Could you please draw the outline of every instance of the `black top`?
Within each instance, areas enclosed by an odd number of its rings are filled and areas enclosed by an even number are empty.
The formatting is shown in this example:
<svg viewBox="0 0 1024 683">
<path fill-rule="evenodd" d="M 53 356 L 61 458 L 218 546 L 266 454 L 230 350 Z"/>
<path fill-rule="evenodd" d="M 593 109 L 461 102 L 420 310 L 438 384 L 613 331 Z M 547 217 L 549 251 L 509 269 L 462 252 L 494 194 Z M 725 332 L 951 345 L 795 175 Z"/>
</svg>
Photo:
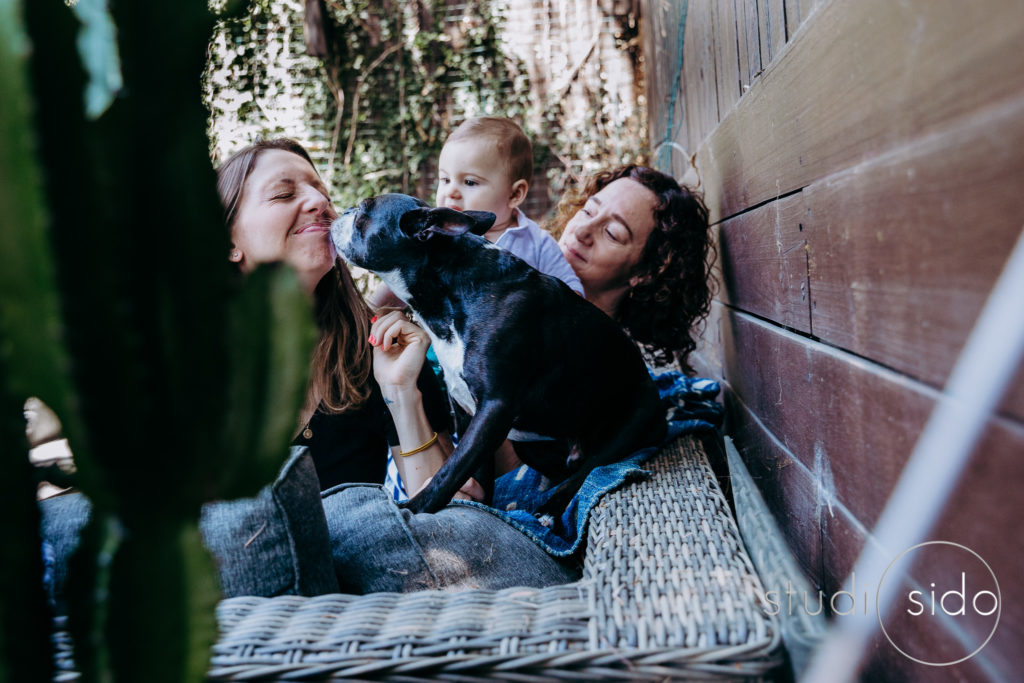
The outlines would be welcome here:
<svg viewBox="0 0 1024 683">
<path fill-rule="evenodd" d="M 359 408 L 336 414 L 328 414 L 317 410 L 307 426 L 294 440 L 294 444 L 308 446 L 314 462 L 322 490 L 344 483 L 383 483 L 386 475 L 387 447 L 398 445 L 397 432 L 378 385 L 371 377 L 371 395 Z M 416 383 L 422 394 L 425 412 L 432 429 L 441 432 L 451 432 L 448 402 L 439 382 L 426 363 Z"/>
</svg>

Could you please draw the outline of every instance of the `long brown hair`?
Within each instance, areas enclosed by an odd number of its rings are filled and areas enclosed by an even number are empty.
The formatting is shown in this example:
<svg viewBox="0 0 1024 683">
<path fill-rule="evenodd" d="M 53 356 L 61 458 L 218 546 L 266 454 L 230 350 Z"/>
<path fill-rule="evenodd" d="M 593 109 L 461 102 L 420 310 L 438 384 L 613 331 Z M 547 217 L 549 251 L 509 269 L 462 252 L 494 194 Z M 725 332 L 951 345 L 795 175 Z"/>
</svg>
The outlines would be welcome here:
<svg viewBox="0 0 1024 683">
<path fill-rule="evenodd" d="M 337 263 L 318 283 L 314 296 L 314 309 L 320 336 L 312 354 L 305 406 L 302 413 L 302 422 L 306 422 L 316 409 L 329 413 L 339 413 L 360 406 L 370 395 L 371 351 L 368 343 L 370 311 L 357 289 L 346 266 Z M 315 167 L 308 153 L 300 143 L 287 137 L 259 141 L 235 153 L 219 166 L 217 187 L 224 210 L 225 223 L 229 231 L 233 229 L 247 180 L 262 153 L 268 150 L 282 150 L 296 154 Z"/>
<path fill-rule="evenodd" d="M 699 197 L 677 183 L 672 177 L 648 167 L 629 165 L 599 173 L 588 180 L 582 191 L 569 191 L 563 197 L 554 216 L 546 226 L 556 238 L 560 236 L 569 220 L 580 210 L 589 198 L 615 180 L 628 177 L 650 189 L 657 197 L 654 213 L 655 225 L 644 247 L 639 261 L 630 274 L 635 280 L 615 312 L 615 318 L 637 342 L 644 346 L 657 362 L 662 364 L 675 359 L 685 371 L 692 372 L 687 356 L 695 349 L 699 324 L 710 311 L 712 251 L 707 210 Z"/>
</svg>

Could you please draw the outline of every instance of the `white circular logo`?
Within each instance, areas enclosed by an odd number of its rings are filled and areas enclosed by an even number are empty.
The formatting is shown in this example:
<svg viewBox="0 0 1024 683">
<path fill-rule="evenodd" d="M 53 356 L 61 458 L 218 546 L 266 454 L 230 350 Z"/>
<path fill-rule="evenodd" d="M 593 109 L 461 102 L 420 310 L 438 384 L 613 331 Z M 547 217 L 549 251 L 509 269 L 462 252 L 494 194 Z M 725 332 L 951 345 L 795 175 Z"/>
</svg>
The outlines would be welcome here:
<svg viewBox="0 0 1024 683">
<path fill-rule="evenodd" d="M 916 545 L 906 550 L 893 560 L 881 577 L 876 595 L 876 611 L 882 632 L 896 650 L 917 663 L 932 666 L 949 666 L 965 661 L 984 648 L 995 633 L 1001 611 L 1001 595 L 995 574 L 983 558 L 966 546 L 946 541 L 931 541 Z M 892 607 L 885 616 L 879 608 L 879 597 L 886 579 L 901 583 Z M 965 637 L 980 640 L 984 640 L 968 654 L 946 661 L 932 661 L 936 649 L 958 653 L 970 649 L 974 642 L 963 643 Z M 951 618 L 959 624 L 960 640 L 935 647 L 948 631 Z M 926 630 L 929 637 L 921 637 Z"/>
</svg>

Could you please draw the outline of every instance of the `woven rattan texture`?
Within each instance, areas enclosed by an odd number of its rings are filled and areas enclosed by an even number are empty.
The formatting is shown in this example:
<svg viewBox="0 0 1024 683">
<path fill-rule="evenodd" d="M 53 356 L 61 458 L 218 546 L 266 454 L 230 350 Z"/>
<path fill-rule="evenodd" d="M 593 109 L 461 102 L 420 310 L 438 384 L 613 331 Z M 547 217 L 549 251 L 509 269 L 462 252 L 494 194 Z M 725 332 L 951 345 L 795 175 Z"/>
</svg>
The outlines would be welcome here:
<svg viewBox="0 0 1024 683">
<path fill-rule="evenodd" d="M 571 584 L 543 589 L 522 588 L 499 591 L 425 592 L 407 594 L 329 595 L 316 597 L 236 598 L 221 601 L 217 614 L 221 634 L 212 654 L 211 679 L 297 679 L 347 678 L 404 681 L 429 680 L 694 680 L 759 678 L 783 661 L 777 622 L 763 611 L 763 590 L 740 541 L 736 525 L 697 439 L 683 436 L 648 462 L 654 476 L 609 494 L 592 514 L 582 580 Z"/>
</svg>

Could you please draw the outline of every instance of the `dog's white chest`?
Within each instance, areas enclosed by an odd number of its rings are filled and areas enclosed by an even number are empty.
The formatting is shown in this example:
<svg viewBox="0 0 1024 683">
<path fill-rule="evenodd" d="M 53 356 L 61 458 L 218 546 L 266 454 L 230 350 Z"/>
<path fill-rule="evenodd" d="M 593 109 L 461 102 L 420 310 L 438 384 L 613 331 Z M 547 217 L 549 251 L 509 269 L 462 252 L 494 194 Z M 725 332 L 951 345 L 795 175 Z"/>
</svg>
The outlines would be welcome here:
<svg viewBox="0 0 1024 683">
<path fill-rule="evenodd" d="M 403 301 L 408 302 L 411 300 L 411 295 L 399 269 L 377 273 L 380 278 L 393 294 Z"/>
<path fill-rule="evenodd" d="M 464 345 L 453 326 L 449 326 L 450 340 L 441 339 L 428 327 L 424 326 L 432 340 L 435 353 L 443 370 L 446 384 L 450 395 L 455 402 L 470 415 L 474 415 L 476 411 L 476 402 L 463 376 L 464 350 Z"/>
</svg>

